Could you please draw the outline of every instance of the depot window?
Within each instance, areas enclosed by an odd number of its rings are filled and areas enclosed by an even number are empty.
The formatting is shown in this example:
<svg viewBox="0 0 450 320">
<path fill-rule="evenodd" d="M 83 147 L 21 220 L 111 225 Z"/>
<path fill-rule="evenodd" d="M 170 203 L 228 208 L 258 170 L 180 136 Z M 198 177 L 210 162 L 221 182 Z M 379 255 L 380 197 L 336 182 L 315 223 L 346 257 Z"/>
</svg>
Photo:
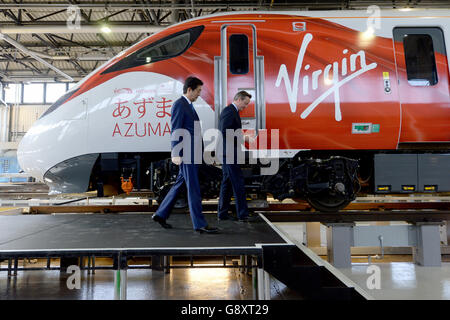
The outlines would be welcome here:
<svg viewBox="0 0 450 320">
<path fill-rule="evenodd" d="M 44 84 L 42 83 L 32 83 L 28 84 L 24 84 L 23 95 L 23 103 L 43 103 L 44 99 Z"/>
<path fill-rule="evenodd" d="M 193 28 L 187 29 L 173 34 L 167 37 L 154 42 L 145 47 L 140 49 L 133 53 L 123 58 L 109 68 L 102 72 L 102 74 L 123 70 L 164 60 L 172 58 L 180 55 L 190 48 L 200 35 L 205 27 L 203 26 L 198 26 Z"/>
<path fill-rule="evenodd" d="M 53 103 L 57 101 L 67 90 L 67 84 L 65 83 L 50 83 L 46 84 L 46 93 L 45 102 L 48 103 Z"/>
<path fill-rule="evenodd" d="M 7 103 L 11 103 L 13 104 L 17 103 L 21 103 L 22 97 L 22 84 L 18 83 L 10 83 L 4 86 L 5 97 L 4 101 Z"/>
<path fill-rule="evenodd" d="M 249 48 L 248 37 L 244 34 L 234 34 L 229 37 L 230 71 L 233 74 L 247 74 L 249 71 Z"/>
<path fill-rule="evenodd" d="M 63 104 L 73 95 L 80 89 L 78 88 L 67 92 L 63 95 L 54 103 L 42 114 L 40 118 L 44 117 L 58 108 Z"/>
<path fill-rule="evenodd" d="M 409 84 L 413 86 L 432 86 L 437 84 L 438 80 L 435 57 L 432 37 L 427 34 L 406 34 L 403 38 L 407 76 Z"/>
</svg>

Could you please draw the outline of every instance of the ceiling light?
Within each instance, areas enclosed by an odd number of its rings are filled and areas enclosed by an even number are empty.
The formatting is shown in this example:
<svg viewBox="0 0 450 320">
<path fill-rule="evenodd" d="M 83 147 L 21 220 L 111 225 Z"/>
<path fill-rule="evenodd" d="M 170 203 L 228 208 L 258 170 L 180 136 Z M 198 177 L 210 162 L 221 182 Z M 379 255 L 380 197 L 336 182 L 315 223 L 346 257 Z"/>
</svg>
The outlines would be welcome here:
<svg viewBox="0 0 450 320">
<path fill-rule="evenodd" d="M 111 29 L 107 26 L 105 25 L 101 27 L 101 31 L 104 33 L 110 33 L 111 31 Z"/>
</svg>

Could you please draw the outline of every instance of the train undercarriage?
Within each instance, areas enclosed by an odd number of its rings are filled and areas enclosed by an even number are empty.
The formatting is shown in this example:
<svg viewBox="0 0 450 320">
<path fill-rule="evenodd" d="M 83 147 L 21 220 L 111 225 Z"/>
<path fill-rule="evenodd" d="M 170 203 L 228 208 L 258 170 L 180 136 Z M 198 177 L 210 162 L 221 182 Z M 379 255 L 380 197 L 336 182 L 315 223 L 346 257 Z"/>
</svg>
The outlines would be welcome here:
<svg viewBox="0 0 450 320">
<path fill-rule="evenodd" d="M 431 155 L 429 162 L 434 163 L 434 170 L 440 171 L 441 180 L 445 181 L 450 163 L 450 155 L 441 152 L 425 153 L 413 153 L 409 151 L 384 152 L 350 152 L 311 151 L 298 154 L 294 158 L 280 159 L 277 173 L 270 175 L 261 175 L 262 164 L 245 164 L 241 165 L 245 180 L 247 199 L 266 199 L 268 195 L 280 201 L 285 199 L 306 200 L 318 211 L 335 212 L 347 206 L 360 193 L 370 194 L 379 193 L 448 192 L 445 182 L 430 183 L 421 188 L 410 183 L 399 182 L 402 189 L 396 190 L 395 183 L 383 182 L 380 177 L 393 177 L 399 171 L 413 172 L 406 163 L 412 159 L 419 159 L 419 168 L 421 155 Z M 131 181 L 132 188 L 152 191 L 157 202 L 161 202 L 175 181 L 179 168 L 171 162 L 167 153 L 137 154 L 113 153 L 115 154 L 101 154 L 95 165 L 91 177 L 90 190 L 97 189 L 99 196 L 106 196 L 124 192 L 122 181 Z M 201 164 L 199 170 L 200 185 L 203 199 L 216 199 L 219 195 L 222 176 L 220 165 L 211 165 Z M 176 204 L 178 208 L 187 206 L 186 190 L 180 194 Z M 425 170 L 425 174 L 437 176 L 432 167 Z M 382 172 L 384 167 L 395 172 Z M 440 160 L 436 166 L 436 155 Z"/>
<path fill-rule="evenodd" d="M 323 211 L 336 211 L 344 207 L 355 198 L 360 188 L 357 175 L 357 161 L 342 157 L 334 157 L 325 160 L 317 159 L 285 159 L 281 161 L 278 172 L 274 175 L 260 175 L 261 165 L 242 165 L 246 191 L 248 198 L 253 199 L 266 199 L 267 194 L 280 201 L 288 198 L 295 199 L 306 199 L 315 209 Z M 222 177 L 220 167 L 208 165 L 201 165 L 199 169 L 199 176 L 202 194 L 204 198 L 218 198 Z M 162 201 L 170 188 L 175 181 L 177 170 L 168 160 L 154 164 L 154 188 L 159 191 L 157 198 L 158 202 Z M 187 205 L 184 193 L 177 204 L 178 206 Z"/>
</svg>

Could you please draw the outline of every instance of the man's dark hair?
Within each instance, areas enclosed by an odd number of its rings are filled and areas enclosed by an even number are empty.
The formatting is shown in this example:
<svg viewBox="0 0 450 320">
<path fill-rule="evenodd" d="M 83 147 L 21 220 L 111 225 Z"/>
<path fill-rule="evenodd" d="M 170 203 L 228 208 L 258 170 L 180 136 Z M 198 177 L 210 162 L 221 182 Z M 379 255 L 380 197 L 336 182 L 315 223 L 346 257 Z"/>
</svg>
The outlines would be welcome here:
<svg viewBox="0 0 450 320">
<path fill-rule="evenodd" d="M 195 90 L 199 85 L 203 85 L 203 82 L 199 79 L 195 77 L 188 77 L 185 81 L 183 88 L 183 93 L 186 94 L 188 89 L 189 88 L 191 88 L 193 90 Z"/>
<path fill-rule="evenodd" d="M 250 94 L 247 92 L 242 90 L 237 93 L 236 94 L 234 97 L 234 101 L 236 101 L 240 99 L 242 100 L 246 98 L 244 97 L 248 97 L 250 99 L 252 98 L 251 94 Z"/>
</svg>

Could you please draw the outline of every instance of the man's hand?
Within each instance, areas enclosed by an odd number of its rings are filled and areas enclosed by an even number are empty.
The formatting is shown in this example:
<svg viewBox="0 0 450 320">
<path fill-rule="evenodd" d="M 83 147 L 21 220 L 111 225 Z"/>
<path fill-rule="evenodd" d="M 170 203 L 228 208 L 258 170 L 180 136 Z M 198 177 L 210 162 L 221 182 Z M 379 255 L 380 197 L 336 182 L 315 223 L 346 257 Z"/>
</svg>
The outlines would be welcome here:
<svg viewBox="0 0 450 320">
<path fill-rule="evenodd" d="M 172 157 L 172 162 L 177 165 L 180 165 L 182 161 L 182 158 L 180 157 Z"/>
<path fill-rule="evenodd" d="M 255 141 L 256 140 L 256 136 L 252 136 L 248 134 L 244 134 L 243 139 L 244 137 L 244 142 L 249 143 L 249 144 Z"/>
</svg>

